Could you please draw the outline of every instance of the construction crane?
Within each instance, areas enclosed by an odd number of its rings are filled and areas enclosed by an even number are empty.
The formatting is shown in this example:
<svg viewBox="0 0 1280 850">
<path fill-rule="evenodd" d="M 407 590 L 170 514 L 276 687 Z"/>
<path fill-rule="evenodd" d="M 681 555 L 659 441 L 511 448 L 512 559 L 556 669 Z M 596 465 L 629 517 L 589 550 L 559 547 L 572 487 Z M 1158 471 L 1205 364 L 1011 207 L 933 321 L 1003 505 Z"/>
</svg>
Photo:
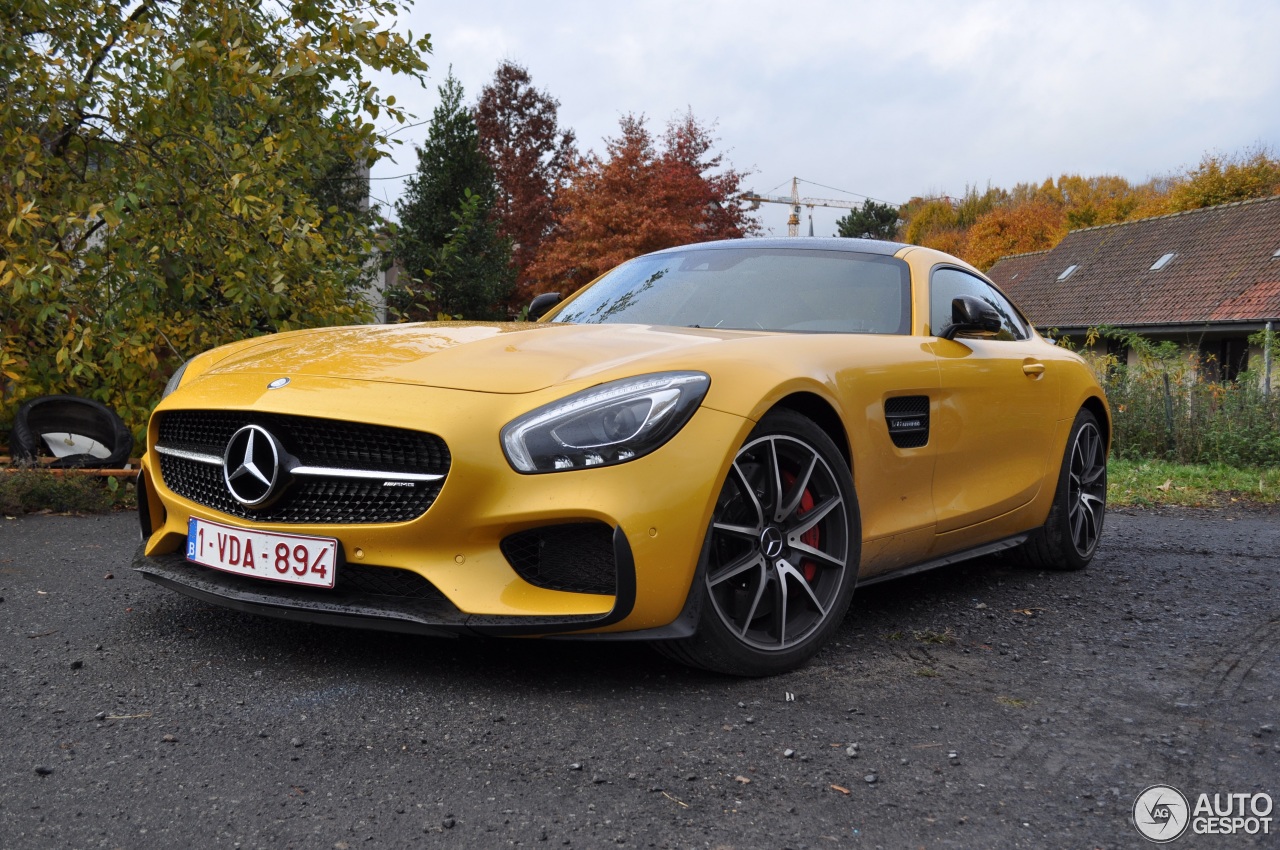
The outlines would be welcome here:
<svg viewBox="0 0 1280 850">
<path fill-rule="evenodd" d="M 800 197 L 798 187 L 799 179 L 793 176 L 791 196 L 775 196 L 750 193 L 743 196 L 743 200 L 750 202 L 753 209 L 758 209 L 761 203 L 780 203 L 792 206 L 792 212 L 788 220 L 788 237 L 799 236 L 801 206 L 806 206 L 811 210 L 815 207 L 827 207 L 847 209 L 856 209 L 860 207 L 858 203 L 840 200 Z M 812 217 L 810 217 L 810 236 L 812 236 Z"/>
</svg>

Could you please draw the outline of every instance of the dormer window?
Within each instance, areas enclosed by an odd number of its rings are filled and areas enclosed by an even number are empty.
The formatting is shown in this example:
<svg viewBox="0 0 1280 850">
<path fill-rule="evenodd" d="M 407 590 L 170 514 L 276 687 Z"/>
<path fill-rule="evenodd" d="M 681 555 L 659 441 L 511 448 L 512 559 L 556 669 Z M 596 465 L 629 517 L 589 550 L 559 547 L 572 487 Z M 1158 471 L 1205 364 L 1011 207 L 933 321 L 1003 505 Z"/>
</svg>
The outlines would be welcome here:
<svg viewBox="0 0 1280 850">
<path fill-rule="evenodd" d="M 1177 254 L 1173 252 L 1170 252 L 1163 255 L 1150 266 L 1149 270 L 1155 271 L 1163 269 Z"/>
<path fill-rule="evenodd" d="M 1078 264 L 1073 264 L 1069 266 L 1058 276 L 1057 281 L 1060 282 L 1064 281 L 1070 277 L 1078 268 Z"/>
</svg>

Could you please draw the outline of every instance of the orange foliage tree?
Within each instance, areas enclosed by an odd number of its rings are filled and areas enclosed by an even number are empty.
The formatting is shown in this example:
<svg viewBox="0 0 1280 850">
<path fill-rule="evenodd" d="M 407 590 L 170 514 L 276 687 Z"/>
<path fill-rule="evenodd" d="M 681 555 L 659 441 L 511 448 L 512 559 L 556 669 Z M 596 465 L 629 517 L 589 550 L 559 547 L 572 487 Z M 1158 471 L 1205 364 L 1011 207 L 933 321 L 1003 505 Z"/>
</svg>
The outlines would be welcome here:
<svg viewBox="0 0 1280 850">
<path fill-rule="evenodd" d="M 1039 200 L 1019 205 L 998 207 L 979 218 L 968 232 L 964 253 L 966 260 L 981 269 L 988 269 L 999 259 L 1008 255 L 1049 249 L 1056 245 L 1067 233 L 1066 214 L 1063 207 Z"/>
<path fill-rule="evenodd" d="M 910 200 L 901 207 L 900 218 L 906 223 L 899 229 L 905 242 L 948 252 L 958 256 L 962 253 L 966 239 L 965 229 L 960 226 L 956 206 L 951 199 L 946 197 L 926 199 L 917 197 Z"/>
<path fill-rule="evenodd" d="M 1259 147 L 1234 156 L 1206 155 L 1197 167 L 1188 171 L 1186 179 L 1174 187 L 1168 198 L 1168 212 L 1176 212 L 1280 194 L 1280 160 L 1271 155 L 1268 149 Z"/>
<path fill-rule="evenodd" d="M 966 255 L 970 229 L 984 215 L 1009 201 L 1008 194 L 1005 190 L 989 186 L 981 192 L 975 187 L 966 185 L 965 194 L 958 199 L 945 196 L 930 198 L 913 198 L 900 210 L 900 218 L 907 222 L 902 231 L 907 242 L 932 248 L 962 257 Z"/>
<path fill-rule="evenodd" d="M 520 304 L 528 300 L 532 283 L 525 271 L 535 258 L 543 242 L 554 230 L 556 197 L 566 171 L 575 156 L 574 131 L 559 127 L 558 112 L 559 102 L 544 91 L 534 88 L 528 70 L 513 62 L 504 60 L 499 66 L 492 81 L 482 91 L 474 114 L 481 149 L 493 170 L 497 189 L 493 213 L 500 235 L 511 241 L 513 266 L 517 277 L 511 303 Z"/>
<path fill-rule="evenodd" d="M 1257 147 L 1236 155 L 1207 154 L 1196 168 L 1136 184 L 1116 175 L 1085 177 L 1068 173 L 1041 183 L 1019 183 L 1010 190 L 989 187 L 983 194 L 968 186 L 963 197 L 914 198 L 900 209 L 903 238 L 908 242 L 947 251 L 985 269 L 1007 255 L 1052 248 L 1071 230 L 1159 216 L 1170 213 L 1280 194 L 1280 161 L 1266 147 Z"/>
<path fill-rule="evenodd" d="M 559 291 L 567 295 L 607 270 L 639 254 L 683 244 L 758 234 L 759 224 L 739 200 L 744 174 L 725 165 L 723 155 L 713 152 L 715 140 L 691 113 L 669 123 L 659 147 L 641 116 L 626 115 L 620 121 L 620 136 L 606 140 L 606 156 L 589 153 L 573 164 L 568 183 L 557 195 L 559 214 L 555 230 L 526 272 L 535 282 L 536 291 Z"/>
</svg>

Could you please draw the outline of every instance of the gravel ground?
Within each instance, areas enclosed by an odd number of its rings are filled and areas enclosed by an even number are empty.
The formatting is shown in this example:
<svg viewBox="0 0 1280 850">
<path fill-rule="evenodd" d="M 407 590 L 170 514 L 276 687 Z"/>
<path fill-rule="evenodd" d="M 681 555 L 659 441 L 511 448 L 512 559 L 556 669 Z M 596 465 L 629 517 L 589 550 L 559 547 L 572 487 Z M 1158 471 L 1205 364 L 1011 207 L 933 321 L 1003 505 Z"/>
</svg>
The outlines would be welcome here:
<svg viewBox="0 0 1280 850">
<path fill-rule="evenodd" d="M 137 529 L 133 516 L 0 518 L 0 847 L 4 848 L 629 846 L 670 848 L 1144 847 L 1131 819 L 1134 799 L 1147 786 L 1166 782 L 1191 795 L 1280 791 L 1280 515 L 1238 510 L 1112 513 L 1098 558 L 1084 574 L 1042 574 L 990 558 L 860 591 L 836 641 L 802 671 L 769 680 L 737 680 L 678 668 L 641 645 L 532 641 L 448 641 L 286 623 L 213 608 L 150 585 L 128 569 Z M 1277 836 L 1187 836 L 1172 847 L 1280 847 Z"/>
</svg>

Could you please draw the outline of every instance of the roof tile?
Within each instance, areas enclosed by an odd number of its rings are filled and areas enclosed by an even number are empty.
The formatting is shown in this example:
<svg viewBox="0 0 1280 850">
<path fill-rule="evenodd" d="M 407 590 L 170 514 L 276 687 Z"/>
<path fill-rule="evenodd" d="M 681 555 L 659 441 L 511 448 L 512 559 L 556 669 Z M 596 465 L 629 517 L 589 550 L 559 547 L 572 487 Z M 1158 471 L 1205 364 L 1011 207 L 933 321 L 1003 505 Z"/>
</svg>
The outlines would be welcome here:
<svg viewBox="0 0 1280 850">
<path fill-rule="evenodd" d="M 1273 256 L 1280 247 L 1280 196 L 1073 231 L 1050 251 L 1004 257 L 989 271 L 989 276 L 1016 301 L 1032 322 L 1041 327 L 1079 327 L 1109 325 L 1178 324 L 1236 320 L 1280 319 L 1280 258 Z M 1158 271 L 1149 267 L 1168 252 L 1175 256 Z M 1079 266 L 1064 282 L 1057 277 L 1072 264 Z"/>
</svg>

